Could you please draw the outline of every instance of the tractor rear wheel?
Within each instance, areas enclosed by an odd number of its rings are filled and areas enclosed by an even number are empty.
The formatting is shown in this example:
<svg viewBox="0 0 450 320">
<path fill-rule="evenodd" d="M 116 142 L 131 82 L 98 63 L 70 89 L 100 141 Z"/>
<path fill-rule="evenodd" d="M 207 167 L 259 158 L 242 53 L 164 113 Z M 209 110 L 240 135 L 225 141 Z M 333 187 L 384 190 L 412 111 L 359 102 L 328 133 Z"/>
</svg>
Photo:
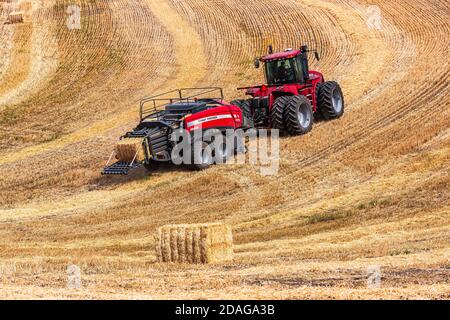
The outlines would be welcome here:
<svg viewBox="0 0 450 320">
<path fill-rule="evenodd" d="M 280 131 L 284 131 L 286 130 L 286 126 L 284 117 L 284 113 L 287 105 L 291 97 L 289 96 L 283 96 L 276 98 L 274 104 L 273 104 L 270 116 L 271 118 L 271 127 L 274 129 L 279 129 Z"/>
<path fill-rule="evenodd" d="M 291 135 L 300 135 L 308 133 L 312 129 L 313 121 L 313 116 L 311 104 L 309 100 L 304 96 L 300 95 L 292 96 L 288 103 L 284 113 L 286 126 L 288 131 Z"/>
<path fill-rule="evenodd" d="M 246 127 L 250 128 L 254 127 L 254 122 L 251 110 L 251 100 L 245 100 L 239 99 L 241 100 L 235 100 L 231 101 L 231 104 L 241 108 L 244 119 L 244 127 Z"/>
<path fill-rule="evenodd" d="M 344 112 L 344 99 L 342 91 L 339 84 L 334 81 L 328 81 L 318 85 L 317 89 L 318 111 L 322 116 L 326 120 L 336 119 L 342 116 Z"/>
</svg>

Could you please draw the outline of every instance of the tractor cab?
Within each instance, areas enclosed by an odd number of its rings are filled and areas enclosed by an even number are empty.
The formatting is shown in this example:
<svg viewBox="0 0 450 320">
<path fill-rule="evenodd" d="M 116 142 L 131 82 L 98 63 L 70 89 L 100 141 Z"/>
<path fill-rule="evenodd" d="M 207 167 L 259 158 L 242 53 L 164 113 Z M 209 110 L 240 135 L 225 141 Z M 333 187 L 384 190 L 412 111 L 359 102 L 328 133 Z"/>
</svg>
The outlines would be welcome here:
<svg viewBox="0 0 450 320">
<path fill-rule="evenodd" d="M 257 58 L 255 61 L 255 67 L 259 69 L 260 62 L 264 62 L 264 71 L 267 85 L 269 85 L 300 84 L 304 84 L 309 78 L 309 66 L 307 54 L 309 51 L 307 46 L 302 46 L 300 50 L 287 49 L 283 52 L 273 53 L 271 47 L 269 47 L 269 54 L 263 57 Z M 319 59 L 317 52 L 315 57 Z"/>
</svg>

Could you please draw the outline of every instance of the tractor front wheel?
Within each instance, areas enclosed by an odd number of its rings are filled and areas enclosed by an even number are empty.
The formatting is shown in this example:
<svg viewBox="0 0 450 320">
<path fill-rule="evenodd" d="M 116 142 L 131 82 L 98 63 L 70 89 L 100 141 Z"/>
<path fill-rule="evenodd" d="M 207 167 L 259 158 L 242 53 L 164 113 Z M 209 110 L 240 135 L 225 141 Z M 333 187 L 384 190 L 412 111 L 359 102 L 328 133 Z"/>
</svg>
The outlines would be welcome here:
<svg viewBox="0 0 450 320">
<path fill-rule="evenodd" d="M 300 135 L 308 133 L 312 129 L 313 121 L 313 117 L 312 108 L 309 100 L 305 96 L 297 95 L 292 97 L 288 102 L 287 106 L 285 110 L 285 121 L 288 132 L 292 135 Z"/>
<path fill-rule="evenodd" d="M 326 120 L 336 119 L 342 116 L 344 112 L 344 99 L 342 91 L 338 83 L 334 81 L 328 81 L 318 85 L 317 91 L 318 105 L 318 111 L 323 117 Z"/>
<path fill-rule="evenodd" d="M 284 116 L 285 110 L 289 101 L 291 97 L 289 96 L 282 96 L 277 98 L 276 98 L 274 103 L 270 114 L 271 120 L 271 127 L 274 129 L 279 129 L 280 131 L 284 131 L 286 130 L 286 126 Z"/>
</svg>

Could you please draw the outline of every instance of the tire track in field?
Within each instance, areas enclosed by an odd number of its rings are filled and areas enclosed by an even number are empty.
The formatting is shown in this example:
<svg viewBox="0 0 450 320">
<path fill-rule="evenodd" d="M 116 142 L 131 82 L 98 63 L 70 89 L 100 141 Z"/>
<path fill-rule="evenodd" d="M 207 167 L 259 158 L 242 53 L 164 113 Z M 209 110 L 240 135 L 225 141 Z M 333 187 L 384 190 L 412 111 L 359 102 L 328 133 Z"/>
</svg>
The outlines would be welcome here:
<svg viewBox="0 0 450 320">
<path fill-rule="evenodd" d="M 169 31 L 173 38 L 174 42 L 173 50 L 175 50 L 176 58 L 177 73 L 166 85 L 171 91 L 170 87 L 195 86 L 195 84 L 204 78 L 206 71 L 206 58 L 202 41 L 192 26 L 170 6 L 168 1 L 164 0 L 145 0 L 147 4 L 164 27 Z"/>
<path fill-rule="evenodd" d="M 0 40 L 2 44 L 0 47 L 0 83 L 2 82 L 4 77 L 7 75 L 6 72 L 11 62 L 11 54 L 13 47 L 13 39 L 14 33 L 12 28 L 8 25 L 4 23 L 8 18 L 9 11 L 7 6 L 3 3 L 0 7 Z"/>
</svg>

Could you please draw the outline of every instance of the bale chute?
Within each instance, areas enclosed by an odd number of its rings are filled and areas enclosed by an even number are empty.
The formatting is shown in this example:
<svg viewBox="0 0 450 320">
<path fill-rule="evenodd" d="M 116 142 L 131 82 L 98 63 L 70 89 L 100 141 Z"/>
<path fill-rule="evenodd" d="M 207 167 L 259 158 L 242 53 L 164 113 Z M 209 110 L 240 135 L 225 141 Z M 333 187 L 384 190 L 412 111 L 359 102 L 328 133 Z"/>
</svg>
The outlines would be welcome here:
<svg viewBox="0 0 450 320">
<path fill-rule="evenodd" d="M 144 138 L 124 138 L 116 145 L 115 149 L 111 155 L 105 168 L 101 174 L 107 174 L 118 175 L 127 174 L 129 170 L 138 167 L 145 159 Z M 117 162 L 111 165 L 108 165 L 111 161 L 114 154 Z"/>
</svg>

